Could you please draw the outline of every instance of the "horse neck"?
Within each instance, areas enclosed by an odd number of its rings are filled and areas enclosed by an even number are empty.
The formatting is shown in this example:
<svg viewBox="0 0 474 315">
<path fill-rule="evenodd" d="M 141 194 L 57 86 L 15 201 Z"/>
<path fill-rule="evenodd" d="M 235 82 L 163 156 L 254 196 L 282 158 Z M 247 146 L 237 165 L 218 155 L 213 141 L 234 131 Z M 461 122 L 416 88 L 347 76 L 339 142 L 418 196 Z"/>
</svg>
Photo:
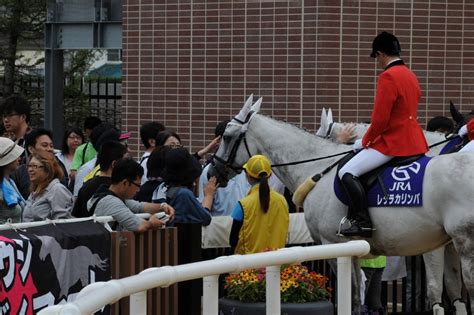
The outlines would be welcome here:
<svg viewBox="0 0 474 315">
<path fill-rule="evenodd" d="M 351 148 L 346 145 L 340 145 L 318 137 L 295 126 L 260 115 L 255 115 L 250 123 L 247 133 L 248 141 L 253 143 L 256 147 L 258 152 L 267 156 L 273 165 L 286 163 L 327 156 L 340 152 L 346 151 Z M 322 171 L 341 157 L 336 157 L 313 162 L 289 166 L 279 167 L 275 167 L 272 169 L 281 181 L 293 192 L 306 178 Z"/>
</svg>

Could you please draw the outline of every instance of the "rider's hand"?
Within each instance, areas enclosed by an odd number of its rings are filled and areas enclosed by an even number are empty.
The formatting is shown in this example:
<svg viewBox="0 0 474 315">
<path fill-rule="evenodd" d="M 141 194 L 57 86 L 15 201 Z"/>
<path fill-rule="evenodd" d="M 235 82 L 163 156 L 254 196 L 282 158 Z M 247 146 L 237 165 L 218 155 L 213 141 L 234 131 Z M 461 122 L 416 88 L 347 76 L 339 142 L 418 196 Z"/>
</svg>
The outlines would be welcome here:
<svg viewBox="0 0 474 315">
<path fill-rule="evenodd" d="M 356 151 L 362 150 L 364 148 L 362 144 L 362 139 L 358 139 L 354 142 L 353 146 L 353 150 Z"/>
<path fill-rule="evenodd" d="M 354 124 L 350 124 L 345 126 L 337 133 L 336 138 L 336 142 L 343 144 L 346 144 L 350 142 L 354 139 L 355 139 L 357 135 L 355 129 L 356 131 L 356 125 Z"/>
<path fill-rule="evenodd" d="M 458 134 L 460 137 L 463 137 L 468 134 L 467 125 L 464 125 L 459 129 Z"/>
</svg>

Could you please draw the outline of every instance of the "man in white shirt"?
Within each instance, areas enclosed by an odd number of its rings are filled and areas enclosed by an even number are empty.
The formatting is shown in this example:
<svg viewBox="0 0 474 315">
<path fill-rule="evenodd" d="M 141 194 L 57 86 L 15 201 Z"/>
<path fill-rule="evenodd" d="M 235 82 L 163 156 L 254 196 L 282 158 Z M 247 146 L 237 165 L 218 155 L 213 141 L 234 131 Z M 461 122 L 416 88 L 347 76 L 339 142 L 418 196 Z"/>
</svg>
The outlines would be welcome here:
<svg viewBox="0 0 474 315">
<path fill-rule="evenodd" d="M 142 185 L 148 180 L 147 175 L 147 162 L 149 157 L 151 153 L 155 147 L 155 140 L 158 133 L 165 130 L 165 126 L 158 122 L 150 122 L 142 125 L 140 129 L 140 136 L 142 143 L 145 147 L 145 151 L 140 160 L 140 164 L 144 170 L 144 174 L 142 177 L 141 183 Z"/>
</svg>

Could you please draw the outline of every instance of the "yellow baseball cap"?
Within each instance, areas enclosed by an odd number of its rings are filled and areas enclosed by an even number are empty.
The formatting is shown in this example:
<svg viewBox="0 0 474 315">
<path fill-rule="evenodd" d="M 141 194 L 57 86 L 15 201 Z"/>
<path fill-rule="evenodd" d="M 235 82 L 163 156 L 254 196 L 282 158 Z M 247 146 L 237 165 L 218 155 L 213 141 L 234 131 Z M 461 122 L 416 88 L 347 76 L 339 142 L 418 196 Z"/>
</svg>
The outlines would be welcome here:
<svg viewBox="0 0 474 315">
<path fill-rule="evenodd" d="M 270 162 L 266 156 L 262 155 L 253 155 L 243 166 L 243 167 L 249 175 L 250 176 L 254 178 L 261 178 L 260 174 L 264 173 L 267 175 L 264 177 L 268 177 L 272 174 Z"/>
</svg>

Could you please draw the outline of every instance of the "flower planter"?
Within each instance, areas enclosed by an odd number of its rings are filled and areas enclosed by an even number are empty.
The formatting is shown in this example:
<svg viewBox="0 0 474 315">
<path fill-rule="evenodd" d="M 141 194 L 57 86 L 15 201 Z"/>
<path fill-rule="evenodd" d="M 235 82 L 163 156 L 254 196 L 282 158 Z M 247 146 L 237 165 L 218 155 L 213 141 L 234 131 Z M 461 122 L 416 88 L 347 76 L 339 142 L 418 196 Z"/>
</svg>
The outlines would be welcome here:
<svg viewBox="0 0 474 315">
<path fill-rule="evenodd" d="M 332 315 L 334 310 L 332 303 L 329 301 L 317 301 L 319 302 L 296 303 L 281 303 L 281 315 Z M 266 305 L 264 302 L 248 303 L 238 301 L 225 298 L 221 298 L 219 301 L 219 315 L 266 315 Z"/>
</svg>

